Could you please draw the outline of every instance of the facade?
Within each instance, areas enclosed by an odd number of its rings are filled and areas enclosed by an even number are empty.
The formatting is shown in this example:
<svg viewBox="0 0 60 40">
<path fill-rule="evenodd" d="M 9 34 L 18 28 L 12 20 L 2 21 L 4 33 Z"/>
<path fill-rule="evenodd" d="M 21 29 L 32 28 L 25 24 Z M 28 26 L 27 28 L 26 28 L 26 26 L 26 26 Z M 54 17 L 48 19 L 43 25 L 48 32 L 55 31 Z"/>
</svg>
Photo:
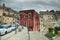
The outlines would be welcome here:
<svg viewBox="0 0 60 40">
<path fill-rule="evenodd" d="M 16 22 L 16 20 L 13 15 L 14 15 L 14 12 L 9 8 L 5 7 L 5 4 L 3 4 L 2 8 L 0 10 L 0 23 L 3 23 L 10 24 L 10 25 Z"/>
<path fill-rule="evenodd" d="M 56 12 L 43 11 L 41 11 L 40 14 L 40 27 L 42 27 L 53 28 L 57 26 L 59 26 L 59 24 L 58 20 L 60 20 L 59 18 L 60 18 L 60 17 L 57 17 L 60 15 L 60 14 L 59 14 Z"/>
<path fill-rule="evenodd" d="M 40 31 L 40 25 L 39 27 L 40 23 L 39 20 L 39 16 L 37 12 L 34 10 L 24 10 L 20 11 L 20 25 L 22 26 L 24 26 L 29 27 L 27 28 L 31 31 Z"/>
<path fill-rule="evenodd" d="M 4 15 L 2 14 L 3 12 L 2 8 L 1 10 L 0 8 L 0 16 Z"/>
<path fill-rule="evenodd" d="M 8 16 L 7 18 L 7 16 L 3 16 L 3 18 L 2 23 L 6 23 L 10 25 L 14 24 L 16 20 L 13 18 Z"/>
<path fill-rule="evenodd" d="M 54 24 L 58 23 L 57 22 L 55 15 L 54 14 L 56 13 L 51 12 L 47 11 L 49 12 L 45 11 L 41 11 L 40 14 L 40 26 L 42 27 L 53 28 Z"/>
<path fill-rule="evenodd" d="M 57 26 L 60 26 L 60 11 L 56 11 L 55 15 L 58 23 L 57 22 Z"/>
</svg>

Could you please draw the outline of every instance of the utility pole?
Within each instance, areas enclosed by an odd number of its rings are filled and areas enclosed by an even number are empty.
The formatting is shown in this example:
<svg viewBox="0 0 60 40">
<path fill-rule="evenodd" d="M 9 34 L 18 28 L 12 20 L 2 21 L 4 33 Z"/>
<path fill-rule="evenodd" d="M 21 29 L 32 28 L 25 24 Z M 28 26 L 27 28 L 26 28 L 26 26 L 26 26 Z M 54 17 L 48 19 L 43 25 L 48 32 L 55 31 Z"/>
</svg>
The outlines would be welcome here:
<svg viewBox="0 0 60 40">
<path fill-rule="evenodd" d="M 14 15 L 15 23 L 15 24 L 17 28 L 16 22 L 16 16 L 15 18 L 16 14 L 12 14 Z M 17 29 L 15 30 L 15 34 L 17 34 Z"/>
<path fill-rule="evenodd" d="M 28 40 L 30 40 L 29 28 L 29 24 L 26 20 L 26 24 L 28 36 Z"/>
</svg>

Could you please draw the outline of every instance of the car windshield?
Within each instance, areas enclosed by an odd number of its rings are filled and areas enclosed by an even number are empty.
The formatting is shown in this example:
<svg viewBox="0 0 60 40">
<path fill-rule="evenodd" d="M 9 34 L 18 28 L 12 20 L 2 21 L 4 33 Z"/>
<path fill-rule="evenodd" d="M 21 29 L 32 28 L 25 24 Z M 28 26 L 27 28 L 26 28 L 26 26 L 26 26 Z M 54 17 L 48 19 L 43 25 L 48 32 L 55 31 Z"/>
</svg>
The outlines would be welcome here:
<svg viewBox="0 0 60 40">
<path fill-rule="evenodd" d="M 0 25 L 0 29 L 3 28 L 8 28 L 12 26 L 8 25 Z"/>
</svg>

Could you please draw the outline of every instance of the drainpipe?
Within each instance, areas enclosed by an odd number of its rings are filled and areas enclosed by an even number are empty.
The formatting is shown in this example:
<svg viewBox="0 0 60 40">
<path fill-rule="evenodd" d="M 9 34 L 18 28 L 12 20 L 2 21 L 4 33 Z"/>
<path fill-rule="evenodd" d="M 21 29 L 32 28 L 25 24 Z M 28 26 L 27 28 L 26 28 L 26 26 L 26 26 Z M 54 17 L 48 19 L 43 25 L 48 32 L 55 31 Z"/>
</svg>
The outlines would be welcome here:
<svg viewBox="0 0 60 40">
<path fill-rule="evenodd" d="M 15 23 L 16 23 L 16 17 L 15 19 L 16 14 L 14 14 Z M 17 34 L 17 28 L 15 31 L 15 34 Z M 15 24 L 15 25 L 16 25 L 17 24 Z"/>
</svg>

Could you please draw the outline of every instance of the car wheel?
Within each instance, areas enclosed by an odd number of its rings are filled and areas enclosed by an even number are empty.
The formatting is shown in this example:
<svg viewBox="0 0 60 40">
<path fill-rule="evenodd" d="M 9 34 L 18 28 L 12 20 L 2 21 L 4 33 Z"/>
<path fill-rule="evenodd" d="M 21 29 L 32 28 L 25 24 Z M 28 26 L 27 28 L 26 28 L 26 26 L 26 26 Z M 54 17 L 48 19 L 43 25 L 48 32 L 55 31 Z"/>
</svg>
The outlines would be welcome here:
<svg viewBox="0 0 60 40">
<path fill-rule="evenodd" d="M 7 31 L 4 33 L 7 34 Z"/>
</svg>

